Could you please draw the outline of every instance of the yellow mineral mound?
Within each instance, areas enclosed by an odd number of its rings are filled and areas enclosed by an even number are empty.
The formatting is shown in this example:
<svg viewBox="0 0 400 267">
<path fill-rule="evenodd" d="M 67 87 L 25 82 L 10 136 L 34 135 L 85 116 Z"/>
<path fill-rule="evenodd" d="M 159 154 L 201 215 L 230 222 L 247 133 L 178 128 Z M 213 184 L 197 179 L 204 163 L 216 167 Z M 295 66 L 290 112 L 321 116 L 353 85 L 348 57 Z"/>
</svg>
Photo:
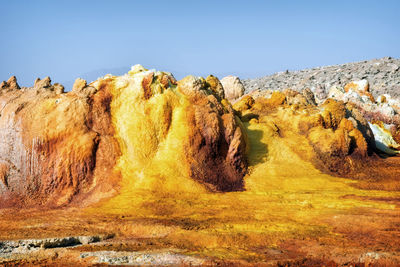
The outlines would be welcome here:
<svg viewBox="0 0 400 267">
<path fill-rule="evenodd" d="M 326 172 L 338 175 L 346 175 L 359 169 L 367 161 L 368 155 L 373 149 L 374 140 L 367 123 L 351 106 L 347 107 L 342 101 L 337 101 L 333 99 L 327 99 L 321 106 L 316 106 L 314 101 L 309 96 L 307 99 L 307 92 L 301 94 L 292 90 L 286 90 L 282 92 L 273 92 L 269 98 L 261 97 L 254 99 L 250 96 L 245 96 L 234 105 L 234 109 L 240 114 L 243 121 L 249 121 L 252 123 L 265 123 L 276 130 L 276 134 L 285 139 L 288 144 L 301 136 L 306 140 L 306 147 L 300 149 L 295 145 L 292 147 L 293 151 L 297 151 L 300 157 L 307 161 L 311 162 L 319 169 Z"/>
<path fill-rule="evenodd" d="M 240 120 L 219 101 L 223 96 L 222 89 L 217 78 L 210 76 L 206 80 L 192 76 L 187 77 L 177 83 L 170 73 L 144 69 L 141 65 L 135 65 L 128 74 L 117 77 L 106 77 L 93 83 L 94 88 L 108 87 L 112 94 L 111 111 L 112 121 L 121 150 L 121 156 L 118 160 L 117 168 L 121 173 L 125 184 L 132 188 L 138 189 L 172 191 L 178 190 L 189 191 L 200 191 L 198 181 L 211 190 L 225 191 L 241 190 L 243 186 L 243 177 L 246 171 L 246 160 L 244 155 L 246 148 L 245 136 L 242 131 Z"/>
</svg>

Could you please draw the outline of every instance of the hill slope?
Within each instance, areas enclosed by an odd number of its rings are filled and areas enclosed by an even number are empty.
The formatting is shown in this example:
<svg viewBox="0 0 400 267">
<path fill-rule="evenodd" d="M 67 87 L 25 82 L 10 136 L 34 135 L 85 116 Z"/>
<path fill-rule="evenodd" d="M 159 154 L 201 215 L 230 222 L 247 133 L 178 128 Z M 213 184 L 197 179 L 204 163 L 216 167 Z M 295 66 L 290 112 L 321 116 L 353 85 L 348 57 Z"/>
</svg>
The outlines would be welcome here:
<svg viewBox="0 0 400 267">
<path fill-rule="evenodd" d="M 243 81 L 247 93 L 248 92 L 259 89 L 283 90 L 289 88 L 299 91 L 309 87 L 313 92 L 319 87 L 328 92 L 331 86 L 336 85 L 342 87 L 346 84 L 354 80 L 368 79 L 370 85 L 371 93 L 376 97 L 383 94 L 389 94 L 393 97 L 400 98 L 400 59 L 396 59 L 389 57 L 339 65 L 326 66 L 296 71 L 289 71 L 279 72 L 271 75 L 253 79 L 248 79 Z"/>
</svg>

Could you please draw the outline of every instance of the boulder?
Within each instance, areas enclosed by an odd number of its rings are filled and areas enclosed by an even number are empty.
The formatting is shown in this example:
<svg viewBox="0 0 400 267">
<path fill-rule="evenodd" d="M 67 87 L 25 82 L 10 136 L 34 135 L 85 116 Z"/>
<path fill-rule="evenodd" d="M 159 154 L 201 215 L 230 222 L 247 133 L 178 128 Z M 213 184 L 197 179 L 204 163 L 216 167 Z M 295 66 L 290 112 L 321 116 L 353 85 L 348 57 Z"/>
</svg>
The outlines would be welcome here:
<svg viewBox="0 0 400 267">
<path fill-rule="evenodd" d="M 376 148 L 382 152 L 387 154 L 390 155 L 395 155 L 400 153 L 400 144 L 399 144 L 394 140 L 391 132 L 388 126 L 388 125 L 385 124 L 381 122 L 376 122 L 374 123 L 369 123 L 369 125 L 374 135 L 376 146 Z"/>
<path fill-rule="evenodd" d="M 369 92 L 369 84 L 368 80 L 365 79 L 361 80 L 353 81 L 345 85 L 344 88 L 345 92 L 347 92 L 350 90 L 352 90 L 358 92 Z"/>
<path fill-rule="evenodd" d="M 190 75 L 183 78 L 183 79 L 179 81 L 178 86 L 178 90 L 179 90 L 183 93 L 189 95 L 206 90 L 206 87 L 205 80 L 198 77 L 192 76 L 194 75 Z"/>
<path fill-rule="evenodd" d="M 222 79 L 221 78 L 221 83 L 224 89 L 225 98 L 229 100 L 230 101 L 234 101 L 244 95 L 245 89 L 242 83 L 238 77 L 234 76 L 227 76 Z"/>
<path fill-rule="evenodd" d="M 308 104 L 315 105 L 317 105 L 314 93 L 308 88 L 307 88 L 302 91 L 302 94 L 305 98 Z"/>
<path fill-rule="evenodd" d="M 371 102 L 375 102 L 374 98 L 370 92 L 369 91 L 369 84 L 368 80 L 364 79 L 362 80 L 352 81 L 344 86 L 344 90 L 346 93 L 352 91 L 353 91 L 360 95 L 361 96 L 366 96 Z"/>
</svg>

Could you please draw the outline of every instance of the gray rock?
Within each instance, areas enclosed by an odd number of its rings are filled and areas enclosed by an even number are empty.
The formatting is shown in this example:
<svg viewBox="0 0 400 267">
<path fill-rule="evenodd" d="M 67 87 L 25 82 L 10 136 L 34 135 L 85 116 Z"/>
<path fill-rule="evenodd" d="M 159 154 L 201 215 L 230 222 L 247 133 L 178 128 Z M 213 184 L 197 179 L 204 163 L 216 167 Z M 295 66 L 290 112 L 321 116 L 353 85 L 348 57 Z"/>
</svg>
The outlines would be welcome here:
<svg viewBox="0 0 400 267">
<path fill-rule="evenodd" d="M 317 99 L 321 99 L 324 95 L 322 90 L 317 87 L 325 84 L 325 88 L 331 88 L 332 86 L 343 87 L 348 83 L 355 80 L 367 79 L 370 85 L 370 91 L 374 97 L 384 94 L 389 94 L 393 97 L 400 98 L 400 59 L 396 59 L 389 57 L 345 64 L 320 67 L 296 71 L 279 72 L 271 75 L 253 79 L 242 80 L 246 93 L 258 88 L 276 90 L 283 90 L 289 88 L 299 91 L 309 88 L 316 88 L 315 92 Z"/>
</svg>

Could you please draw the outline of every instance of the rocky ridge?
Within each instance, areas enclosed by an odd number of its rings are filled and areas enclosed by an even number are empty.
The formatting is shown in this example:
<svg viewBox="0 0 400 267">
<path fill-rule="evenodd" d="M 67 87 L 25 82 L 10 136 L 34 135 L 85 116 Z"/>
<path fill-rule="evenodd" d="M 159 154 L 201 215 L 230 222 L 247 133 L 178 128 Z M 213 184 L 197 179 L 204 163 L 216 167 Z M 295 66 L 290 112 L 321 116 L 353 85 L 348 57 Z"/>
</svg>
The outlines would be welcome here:
<svg viewBox="0 0 400 267">
<path fill-rule="evenodd" d="M 251 79 L 247 79 L 242 81 L 246 89 L 246 93 L 256 90 L 263 90 L 268 89 L 281 91 L 288 88 L 299 91 L 308 88 L 315 93 L 323 96 L 327 94 L 332 86 L 342 87 L 354 80 L 358 80 L 367 79 L 370 85 L 370 91 L 374 97 L 384 94 L 389 94 L 393 97 L 400 98 L 400 59 L 388 57 L 383 58 L 345 64 L 319 67 L 295 71 L 288 70 L 259 78 Z"/>
</svg>

